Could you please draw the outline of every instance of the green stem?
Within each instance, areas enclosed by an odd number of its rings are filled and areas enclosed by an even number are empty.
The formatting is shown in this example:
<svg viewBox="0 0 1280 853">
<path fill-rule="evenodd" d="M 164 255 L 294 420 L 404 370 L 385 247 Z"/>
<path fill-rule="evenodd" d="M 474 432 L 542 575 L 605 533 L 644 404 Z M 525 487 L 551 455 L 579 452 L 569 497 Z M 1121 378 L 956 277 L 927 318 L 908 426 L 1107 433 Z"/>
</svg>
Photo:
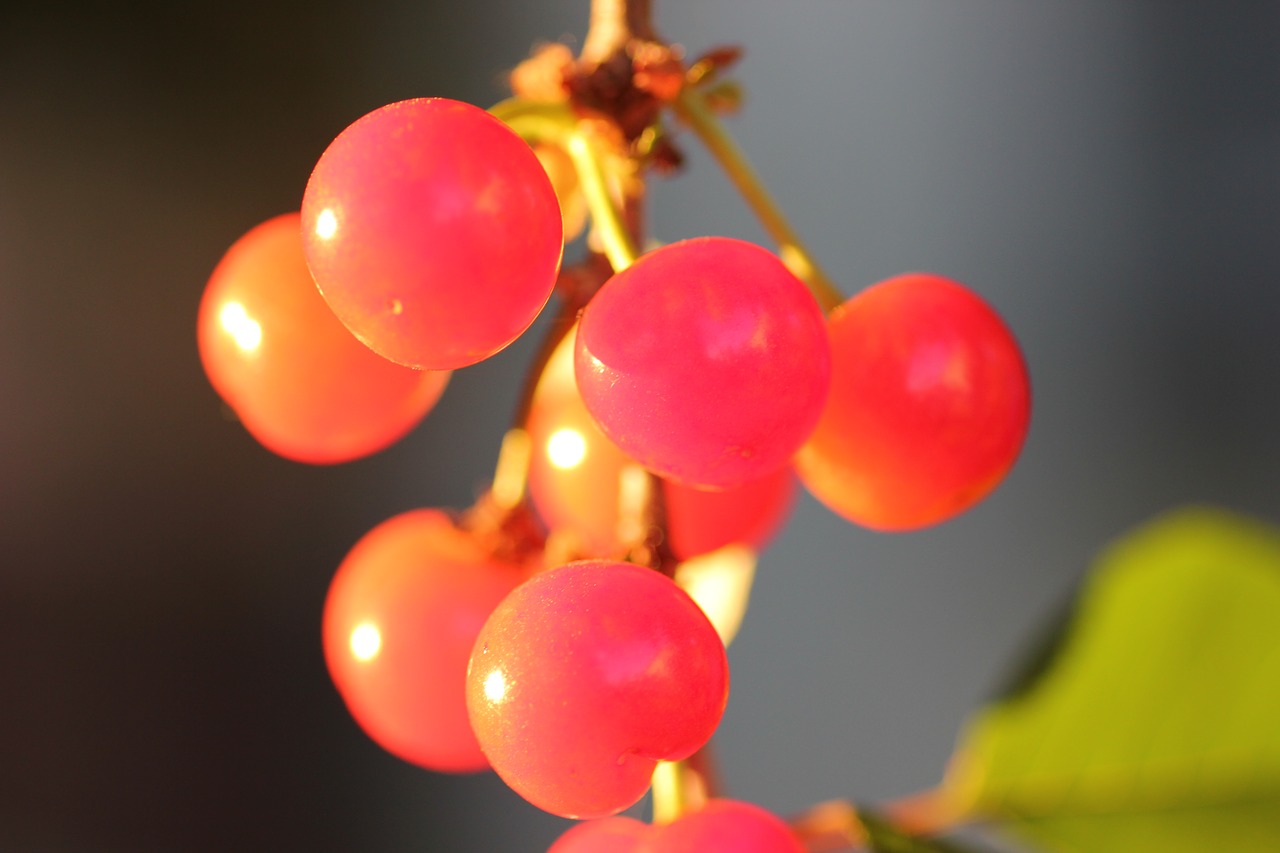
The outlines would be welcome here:
<svg viewBox="0 0 1280 853">
<path fill-rule="evenodd" d="M 844 297 L 807 250 L 742 150 L 707 104 L 702 93 L 695 88 L 686 86 L 672 104 L 677 114 L 695 132 L 717 160 L 778 246 L 779 257 L 789 270 L 805 283 L 825 310 L 830 311 L 844 301 Z"/>
<path fill-rule="evenodd" d="M 673 822 L 689 810 L 686 800 L 684 783 L 682 778 L 683 770 L 680 762 L 659 761 L 655 769 L 651 782 L 652 820 L 654 824 L 665 824 Z"/>
<path fill-rule="evenodd" d="M 493 106 L 490 111 L 529 143 L 544 142 L 561 146 L 572 159 L 591 214 L 593 225 L 602 240 L 604 252 L 615 272 L 624 269 L 636 260 L 638 253 L 620 210 L 609 189 L 603 161 L 599 151 L 570 108 L 564 104 L 534 103 L 511 99 Z"/>
</svg>

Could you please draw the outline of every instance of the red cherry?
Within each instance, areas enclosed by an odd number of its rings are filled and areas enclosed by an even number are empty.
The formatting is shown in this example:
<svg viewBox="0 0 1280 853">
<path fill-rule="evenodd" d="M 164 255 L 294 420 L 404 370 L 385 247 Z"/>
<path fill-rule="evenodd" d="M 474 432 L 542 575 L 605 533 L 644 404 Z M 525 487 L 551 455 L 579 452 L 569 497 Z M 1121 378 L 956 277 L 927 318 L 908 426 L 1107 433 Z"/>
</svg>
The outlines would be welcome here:
<svg viewBox="0 0 1280 853">
<path fill-rule="evenodd" d="M 617 817 L 585 822 L 572 828 L 553 844 L 547 853 L 805 853 L 805 847 L 785 821 L 765 809 L 746 802 L 724 799 L 712 799 L 699 809 L 665 825 L 647 825 L 631 818 Z"/>
<path fill-rule="evenodd" d="M 644 842 L 650 835 L 650 826 L 640 821 L 626 817 L 610 817 L 600 819 L 584 821 L 574 826 L 556 840 L 546 853 L 649 853 L 650 847 Z"/>
<path fill-rule="evenodd" d="M 444 513 L 430 508 L 403 513 L 375 527 L 356 544 L 339 568 L 330 587 L 323 618 L 324 653 L 332 679 L 353 716 L 370 737 L 390 752 L 410 762 L 438 771 L 466 772 L 484 769 L 489 766 L 470 728 L 465 703 L 466 668 L 476 636 L 495 606 L 526 576 L 520 568 L 493 560 L 469 534 L 457 528 Z"/>
<path fill-rule="evenodd" d="M 310 177 L 301 207 L 307 261 L 321 292 L 339 318 L 366 344 L 390 360 L 425 369 L 453 369 L 478 362 L 507 346 L 533 322 L 553 290 L 563 249 L 561 214 L 550 180 L 530 147 L 504 124 L 478 107 L 447 99 L 425 98 L 393 103 L 367 114 L 344 130 L 324 152 Z"/>
<path fill-rule="evenodd" d="M 724 799 L 708 801 L 703 808 L 666 825 L 657 827 L 653 844 L 653 853 L 805 853 L 806 848 L 783 820 L 767 810 L 749 803 Z"/>
<path fill-rule="evenodd" d="M 624 451 L 647 468 L 677 482 L 696 487 L 727 488 L 761 478 L 785 466 L 815 426 L 828 391 L 831 359 L 821 311 L 802 283 L 774 255 L 751 243 L 709 236 L 673 244 L 652 251 L 606 282 L 584 310 L 577 335 L 576 374 L 581 395 L 598 426 Z"/>
<path fill-rule="evenodd" d="M 214 271 L 203 295 L 198 318 L 198 343 L 202 362 L 211 384 L 256 439 L 277 454 L 305 463 L 337 463 L 370 454 L 396 441 L 416 425 L 437 401 L 449 378 L 448 372 L 414 371 L 375 355 L 351 336 L 320 297 L 303 257 L 298 213 L 278 216 L 250 230 L 230 248 Z"/>
<path fill-rule="evenodd" d="M 476 641 L 467 678 L 467 702 L 475 734 L 495 770 L 512 788 L 536 806 L 565 817 L 586 818 L 608 816 L 629 807 L 645 793 L 658 760 L 677 760 L 692 754 L 708 740 L 718 724 L 728 696 L 728 672 L 724 646 L 699 606 L 663 574 L 631 564 L 594 561 L 574 563 L 537 575 L 519 587 L 495 609 Z"/>
<path fill-rule="evenodd" d="M 1015 338 L 997 313 L 975 293 L 956 283 L 936 275 L 908 274 L 872 286 L 837 308 L 828 319 L 834 360 L 832 390 L 817 428 L 795 460 L 802 482 L 820 501 L 849 520 L 880 530 L 907 530 L 939 523 L 967 509 L 991 492 L 1014 464 L 1023 443 L 1030 416 L 1030 385 L 1025 363 Z"/>
<path fill-rule="evenodd" d="M 619 481 L 625 467 L 633 462 L 597 428 L 579 394 L 573 374 L 573 338 L 569 337 L 554 353 L 536 389 L 527 427 L 533 448 L 529 473 L 529 491 L 537 511 L 551 529 L 572 529 L 586 553 L 615 555 L 625 543 L 619 542 Z M 792 505 L 796 477 L 786 466 L 759 479 L 726 490 L 710 491 L 663 481 L 669 542 L 677 558 L 685 560 L 734 543 L 759 548 L 774 535 Z"/>
</svg>

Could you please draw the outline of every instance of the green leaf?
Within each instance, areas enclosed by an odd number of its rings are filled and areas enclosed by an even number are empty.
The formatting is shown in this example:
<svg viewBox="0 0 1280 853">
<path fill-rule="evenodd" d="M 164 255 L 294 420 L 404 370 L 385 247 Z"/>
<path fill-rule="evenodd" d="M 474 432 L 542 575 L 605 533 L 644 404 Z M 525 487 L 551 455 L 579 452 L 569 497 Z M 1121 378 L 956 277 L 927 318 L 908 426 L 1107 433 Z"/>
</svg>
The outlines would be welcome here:
<svg viewBox="0 0 1280 853">
<path fill-rule="evenodd" d="M 1115 853 L 1280 850 L 1280 533 L 1266 525 L 1217 510 L 1198 508 L 1171 513 L 1117 543 L 1097 562 L 1059 644 L 1034 677 L 975 715 L 963 734 L 942 789 L 957 814 L 1002 819 L 1049 850 Z"/>
<path fill-rule="evenodd" d="M 1065 816 L 1019 822 L 1008 826 L 1011 831 L 1045 850 L 1085 853 L 1143 853 L 1147 851 L 1185 853 L 1270 851 L 1280 850 L 1280 798 L 1252 802 L 1169 810 L 1102 815 Z"/>
</svg>

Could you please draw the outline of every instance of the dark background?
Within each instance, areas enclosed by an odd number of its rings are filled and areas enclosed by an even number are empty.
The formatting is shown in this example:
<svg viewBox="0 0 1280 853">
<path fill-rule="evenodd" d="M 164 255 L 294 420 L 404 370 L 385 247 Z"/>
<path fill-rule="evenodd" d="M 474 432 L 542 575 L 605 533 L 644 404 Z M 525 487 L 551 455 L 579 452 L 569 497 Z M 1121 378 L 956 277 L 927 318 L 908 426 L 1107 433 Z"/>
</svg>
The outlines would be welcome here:
<svg viewBox="0 0 1280 853">
<path fill-rule="evenodd" d="M 364 112 L 400 98 L 437 94 L 486 105 L 502 97 L 501 75 L 537 41 L 585 33 L 587 0 L 346 3 L 49 3 L 0 11 L 0 850 L 28 851 L 206 850 L 539 851 L 563 828 L 486 777 L 435 777 L 381 753 L 354 727 L 327 679 L 319 649 L 319 617 L 328 579 L 349 545 L 381 519 L 417 505 L 465 506 L 485 483 L 531 341 L 456 375 L 439 408 L 403 444 L 366 461 L 327 469 L 276 460 L 227 418 L 200 371 L 193 334 L 198 296 L 221 252 L 252 224 L 297 206 L 310 168 L 331 137 Z M 1024 637 L 1054 609 L 1105 541 L 1166 508 L 1206 500 L 1274 519 L 1280 511 L 1280 50 L 1280 3 L 939 0 L 658 0 L 659 29 L 694 53 L 725 42 L 746 44 L 747 111 L 732 126 L 808 242 L 848 293 L 900 271 L 928 268 L 964 280 L 997 305 L 1024 342 L 1036 389 L 1034 424 L 1019 467 L 990 501 L 961 519 L 928 532 L 894 537 L 853 529 L 807 499 L 761 565 L 752 612 L 731 653 L 735 687 L 718 741 L 729 792 L 787 813 L 828 797 L 891 798 L 935 783 L 964 714 L 990 689 Z M 690 140 L 688 174 L 655 187 L 652 229 L 663 240 L 710 232 L 765 240 L 721 176 Z"/>
</svg>

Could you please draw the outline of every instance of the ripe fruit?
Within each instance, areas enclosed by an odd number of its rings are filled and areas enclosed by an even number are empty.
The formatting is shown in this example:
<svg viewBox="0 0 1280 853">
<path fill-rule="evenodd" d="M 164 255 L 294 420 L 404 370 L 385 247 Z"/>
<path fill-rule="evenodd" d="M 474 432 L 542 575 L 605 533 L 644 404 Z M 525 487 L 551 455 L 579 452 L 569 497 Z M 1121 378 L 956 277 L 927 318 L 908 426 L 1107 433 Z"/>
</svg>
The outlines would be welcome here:
<svg viewBox="0 0 1280 853">
<path fill-rule="evenodd" d="M 610 815 L 629 807 L 646 792 L 656 761 L 684 759 L 702 746 L 716 729 L 727 700 L 728 670 L 723 644 L 697 605 L 665 576 L 634 564 L 593 561 L 569 564 L 538 575 L 519 587 L 495 609 L 476 640 L 467 677 L 467 703 L 476 736 L 496 772 L 518 793 L 542 809 L 566 817 L 589 818 Z"/>
<path fill-rule="evenodd" d="M 449 369 L 473 364 L 504 348 L 529 326 L 551 295 L 563 250 L 561 216 L 551 183 L 531 148 L 500 121 L 472 105 L 444 99 L 426 98 L 397 102 L 371 112 L 344 130 L 323 153 L 308 182 L 301 209 L 307 262 L 324 297 L 344 324 L 371 348 L 395 362 L 426 369 Z"/>
<path fill-rule="evenodd" d="M 796 459 L 802 481 L 819 500 L 847 519 L 878 530 L 904 530 L 936 524 L 967 509 L 991 491 L 1012 466 L 1021 448 L 1030 416 L 1030 382 L 1018 344 L 1000 317 L 978 296 L 957 283 L 935 275 L 909 273 L 870 287 L 835 310 L 829 320 L 834 362 L 831 394 L 817 428 Z"/>
<path fill-rule="evenodd" d="M 198 315 L 198 342 L 202 363 L 212 385 L 257 440 L 276 453 L 298 461 L 321 464 L 347 461 L 380 450 L 403 436 L 433 407 L 448 381 L 448 372 L 415 371 L 382 359 L 355 340 L 333 314 L 319 294 L 304 261 L 297 212 L 273 218 L 246 233 L 228 251 L 213 272 L 204 293 Z"/>
<path fill-rule="evenodd" d="M 651 825 L 632 818 L 617 816 L 581 822 L 570 828 L 552 844 L 547 853 L 650 853 L 651 849 L 646 842 L 650 836 Z"/>
<path fill-rule="evenodd" d="M 708 236 L 658 248 L 610 279 L 584 310 L 577 337 L 576 375 L 585 405 L 603 432 L 630 456 L 649 469 L 687 485 L 714 488 L 738 486 L 771 473 L 784 466 L 812 431 L 829 389 L 830 355 L 821 311 L 802 283 L 772 254 L 752 243 Z"/>
<path fill-rule="evenodd" d="M 403 513 L 376 526 L 356 544 L 338 569 L 329 590 L 323 617 L 323 649 L 331 677 L 354 718 L 375 742 L 402 759 L 437 771 L 464 772 L 482 770 L 488 764 L 476 741 L 467 718 L 464 689 L 467 664 L 475 638 L 494 607 L 526 576 L 518 567 L 494 561 L 468 533 L 458 529 L 444 513 L 432 508 Z"/>
<path fill-rule="evenodd" d="M 785 822 L 767 810 L 746 802 L 727 800 L 710 800 L 702 809 L 658 829 L 653 853 L 805 853 L 805 847 Z"/>
<path fill-rule="evenodd" d="M 538 513 L 552 530 L 572 530 L 585 552 L 600 555 L 617 554 L 626 544 L 619 539 L 619 480 L 626 465 L 635 464 L 599 430 L 588 413 L 573 376 L 573 339 L 570 335 L 553 354 L 536 389 L 527 426 L 533 448 L 529 472 L 529 492 Z M 702 555 L 734 542 L 758 548 L 774 535 L 791 506 L 795 488 L 795 476 L 786 466 L 757 480 L 723 491 L 699 490 L 664 480 L 662 489 L 665 502 L 668 542 L 679 560 Z"/>
<path fill-rule="evenodd" d="M 648 825 L 630 818 L 616 817 L 582 823 L 570 829 L 553 844 L 547 853 L 804 853 L 805 847 L 784 821 L 767 810 L 746 802 L 714 798 L 698 810 L 665 825 Z"/>
</svg>

